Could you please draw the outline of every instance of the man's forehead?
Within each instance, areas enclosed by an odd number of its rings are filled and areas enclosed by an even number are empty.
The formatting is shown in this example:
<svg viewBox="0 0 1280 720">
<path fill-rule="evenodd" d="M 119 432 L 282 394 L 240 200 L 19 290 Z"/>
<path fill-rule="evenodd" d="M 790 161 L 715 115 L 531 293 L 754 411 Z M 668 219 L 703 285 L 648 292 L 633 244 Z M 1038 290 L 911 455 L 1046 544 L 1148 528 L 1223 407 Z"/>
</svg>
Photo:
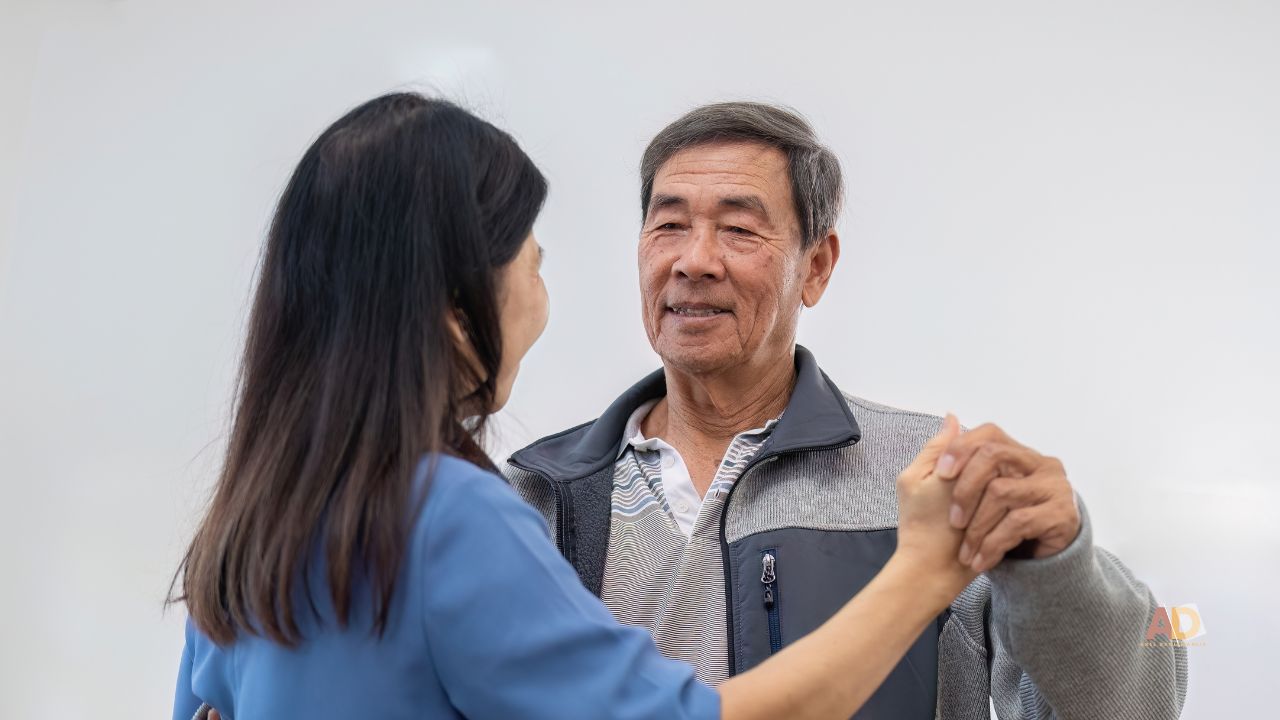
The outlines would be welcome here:
<svg viewBox="0 0 1280 720">
<path fill-rule="evenodd" d="M 754 142 L 724 142 L 698 145 L 678 152 L 660 167 L 655 177 L 652 193 L 657 203 L 650 206 L 651 211 L 690 203 L 715 202 L 719 207 L 755 210 L 767 215 L 766 206 L 790 203 L 791 191 L 786 157 L 778 148 Z"/>
<path fill-rule="evenodd" d="M 765 185 L 787 180 L 787 160 L 785 155 L 775 147 L 756 142 L 736 141 L 730 142 L 704 143 L 678 151 L 661 166 L 655 175 L 655 184 L 663 182 L 696 182 L 700 183 L 721 181 L 740 184 Z"/>
</svg>

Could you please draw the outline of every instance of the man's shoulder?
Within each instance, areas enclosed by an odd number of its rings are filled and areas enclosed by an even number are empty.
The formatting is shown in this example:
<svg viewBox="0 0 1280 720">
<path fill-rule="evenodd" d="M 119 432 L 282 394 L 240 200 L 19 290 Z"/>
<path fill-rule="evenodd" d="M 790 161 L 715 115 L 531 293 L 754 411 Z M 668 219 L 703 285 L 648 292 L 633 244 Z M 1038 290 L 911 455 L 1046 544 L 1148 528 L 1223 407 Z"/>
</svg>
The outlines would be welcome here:
<svg viewBox="0 0 1280 720">
<path fill-rule="evenodd" d="M 900 444 L 917 448 L 941 429 L 943 418 L 934 414 L 904 409 L 871 401 L 842 391 L 842 395 L 861 430 L 861 444 L 866 442 Z"/>
<path fill-rule="evenodd" d="M 900 416 L 910 418 L 917 418 L 935 421 L 940 423 L 943 417 L 928 413 L 900 408 L 866 399 L 842 390 L 841 394 L 852 410 L 856 413 L 860 410 L 869 413 L 885 416 Z"/>
<path fill-rule="evenodd" d="M 515 454 L 535 448 L 559 445 L 570 445 L 577 442 L 582 436 L 587 433 L 598 420 L 596 418 L 547 435 L 531 442 L 519 450 Z"/>
<path fill-rule="evenodd" d="M 736 491 L 734 511 L 727 516 L 725 533 L 730 542 L 762 532 L 787 528 L 805 528 L 836 531 L 876 531 L 897 527 L 896 477 L 941 425 L 942 419 L 935 415 L 902 409 L 841 392 L 858 429 L 858 440 L 839 447 L 789 454 L 761 469 Z"/>
<path fill-rule="evenodd" d="M 543 437 L 512 453 L 506 460 L 505 465 L 514 471 L 519 470 L 530 471 L 553 478 L 566 479 L 589 475 L 596 471 L 601 460 L 607 458 L 610 445 L 616 441 L 602 436 L 607 433 L 599 431 L 592 432 L 599 420 L 595 419 Z M 510 477 L 511 473 L 504 469 L 504 474 Z"/>
</svg>

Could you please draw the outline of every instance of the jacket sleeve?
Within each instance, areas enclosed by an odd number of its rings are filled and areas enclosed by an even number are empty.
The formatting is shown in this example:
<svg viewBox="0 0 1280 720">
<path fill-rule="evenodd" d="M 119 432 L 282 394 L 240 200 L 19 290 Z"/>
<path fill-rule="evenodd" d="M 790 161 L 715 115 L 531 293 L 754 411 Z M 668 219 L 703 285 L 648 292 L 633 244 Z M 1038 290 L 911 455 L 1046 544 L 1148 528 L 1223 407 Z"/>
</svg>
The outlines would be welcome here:
<svg viewBox="0 0 1280 720">
<path fill-rule="evenodd" d="M 467 718 L 587 719 L 600 717 L 705 720 L 720 717 L 719 693 L 696 680 L 691 666 L 662 657 L 645 629 L 620 625 L 598 598 L 589 593 L 547 537 L 544 520 L 499 479 L 477 471 L 475 477 L 435 485 L 420 535 L 427 569 L 420 592 L 425 636 L 434 667 L 451 703 Z"/>
<path fill-rule="evenodd" d="M 1151 592 L 1112 554 L 1093 545 L 1090 519 L 1081 502 L 1082 527 L 1074 542 L 1058 554 L 1042 559 L 1006 560 L 989 572 L 991 597 L 987 644 L 990 649 L 990 689 L 996 712 L 1002 720 L 1021 718 L 1109 718 L 1114 720 L 1178 718 L 1185 698 L 1187 675 L 1185 647 L 1144 646 L 1145 632 L 1157 603 Z"/>
</svg>

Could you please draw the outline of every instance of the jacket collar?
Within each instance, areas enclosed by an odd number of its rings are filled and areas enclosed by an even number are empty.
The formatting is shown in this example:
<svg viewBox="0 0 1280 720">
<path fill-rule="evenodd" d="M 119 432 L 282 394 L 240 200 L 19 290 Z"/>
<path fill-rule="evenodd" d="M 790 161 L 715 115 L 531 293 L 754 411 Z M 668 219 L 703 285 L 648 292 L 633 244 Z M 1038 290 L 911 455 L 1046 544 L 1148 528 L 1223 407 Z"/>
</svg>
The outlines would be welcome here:
<svg viewBox="0 0 1280 720">
<path fill-rule="evenodd" d="M 666 395 L 665 371 L 658 369 L 634 385 L 615 400 L 597 420 L 542 439 L 513 454 L 510 461 L 513 465 L 544 474 L 553 480 L 570 481 L 591 475 L 613 463 L 627 421 L 636 408 L 645 402 Z M 756 456 L 757 460 L 769 455 L 850 445 L 860 440 L 861 432 L 842 393 L 818 366 L 811 353 L 798 344 L 795 349 L 796 385 L 783 415 Z"/>
</svg>

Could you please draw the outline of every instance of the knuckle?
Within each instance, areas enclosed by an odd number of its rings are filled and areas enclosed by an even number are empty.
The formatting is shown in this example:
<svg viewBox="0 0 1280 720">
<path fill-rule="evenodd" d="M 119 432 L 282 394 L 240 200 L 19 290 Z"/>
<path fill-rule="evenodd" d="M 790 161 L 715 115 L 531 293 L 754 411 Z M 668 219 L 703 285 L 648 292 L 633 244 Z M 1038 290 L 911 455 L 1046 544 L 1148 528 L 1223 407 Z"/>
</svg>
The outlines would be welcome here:
<svg viewBox="0 0 1280 720">
<path fill-rule="evenodd" d="M 1019 536 L 1025 535 L 1032 521 L 1032 514 L 1029 508 L 1021 508 L 1013 510 L 1009 514 L 1009 520 L 1011 527 L 1016 531 Z"/>
<path fill-rule="evenodd" d="M 1013 491 L 1012 481 L 1004 478 L 998 478 L 991 481 L 988 486 L 987 490 L 995 499 L 1003 501 L 1008 499 L 1011 495 Z"/>
</svg>

